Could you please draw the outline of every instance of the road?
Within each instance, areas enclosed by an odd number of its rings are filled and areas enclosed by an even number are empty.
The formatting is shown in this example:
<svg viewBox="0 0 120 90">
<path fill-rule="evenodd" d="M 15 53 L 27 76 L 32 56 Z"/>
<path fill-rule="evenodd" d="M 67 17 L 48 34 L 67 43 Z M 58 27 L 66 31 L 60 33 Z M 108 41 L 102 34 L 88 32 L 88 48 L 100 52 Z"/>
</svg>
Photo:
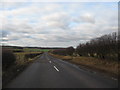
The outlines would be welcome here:
<svg viewBox="0 0 120 90">
<path fill-rule="evenodd" d="M 7 85 L 6 86 L 5 88 L 117 88 L 118 84 L 118 81 L 116 80 L 114 80 L 108 77 L 105 77 L 101 75 L 96 73 L 92 73 L 80 68 L 75 65 L 69 63 L 59 59 L 55 58 L 51 56 L 47 53 L 43 53 L 40 58 L 33 63 L 29 66 L 21 73 Z"/>
</svg>

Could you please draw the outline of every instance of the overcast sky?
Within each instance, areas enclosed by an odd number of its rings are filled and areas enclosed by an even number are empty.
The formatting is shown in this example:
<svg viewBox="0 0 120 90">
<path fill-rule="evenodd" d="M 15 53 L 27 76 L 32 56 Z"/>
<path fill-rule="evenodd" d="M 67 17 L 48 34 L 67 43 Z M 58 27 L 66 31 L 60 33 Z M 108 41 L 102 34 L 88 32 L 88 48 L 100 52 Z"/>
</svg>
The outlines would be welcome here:
<svg viewBox="0 0 120 90">
<path fill-rule="evenodd" d="M 72 46 L 76 47 L 79 43 L 82 43 L 90 40 L 90 39 L 98 37 L 102 35 L 107 34 L 114 32 L 117 32 L 118 28 L 118 3 L 116 2 L 73 2 L 53 2 L 55 3 L 49 2 L 44 3 L 42 2 L 3 2 L 5 3 L 0 3 L 0 31 L 2 34 L 1 40 L 1 44 L 13 45 L 24 46 L 36 46 L 41 47 L 45 46 L 52 47 L 65 47 Z"/>
</svg>

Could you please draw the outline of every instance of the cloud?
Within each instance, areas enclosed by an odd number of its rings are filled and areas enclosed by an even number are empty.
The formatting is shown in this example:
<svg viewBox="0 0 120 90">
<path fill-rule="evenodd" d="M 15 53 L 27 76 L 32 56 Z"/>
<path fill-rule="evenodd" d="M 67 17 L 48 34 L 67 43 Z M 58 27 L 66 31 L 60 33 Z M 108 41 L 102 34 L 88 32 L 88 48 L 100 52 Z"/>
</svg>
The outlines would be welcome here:
<svg viewBox="0 0 120 90">
<path fill-rule="evenodd" d="M 92 14 L 88 13 L 86 13 L 76 18 L 73 18 L 74 21 L 80 23 L 78 22 L 85 23 L 93 23 L 94 25 L 95 21 L 95 18 Z"/>
<path fill-rule="evenodd" d="M 77 2 L 119 2 L 119 0 L 83 0 L 85 1 L 81 0 L 69 0 L 71 1 L 67 0 L 1 0 L 1 2 L 74 2 L 72 3 Z"/>
<path fill-rule="evenodd" d="M 4 1 L 4 10 L 0 8 L 0 21 L 1 19 L 0 26 L 0 30 L 4 32 L 2 32 L 2 36 L 7 44 L 11 45 L 34 46 L 46 46 L 46 42 L 48 47 L 49 46 L 67 46 L 71 45 L 76 46 L 81 42 L 82 43 L 96 37 L 100 36 L 104 34 L 113 33 L 111 32 L 117 31 L 118 20 L 117 12 L 117 4 L 113 3 L 34 3 L 27 3 L 29 2 L 23 3 L 5 3 Z M 106 12 L 108 13 L 106 15 L 105 11 Z"/>
<path fill-rule="evenodd" d="M 94 16 L 88 13 L 87 13 L 84 15 L 80 16 L 81 20 L 81 21 L 86 22 L 95 23 L 95 19 Z"/>
<path fill-rule="evenodd" d="M 2 33 L 2 37 L 7 37 L 9 33 L 9 31 L 7 31 L 3 30 Z"/>
</svg>

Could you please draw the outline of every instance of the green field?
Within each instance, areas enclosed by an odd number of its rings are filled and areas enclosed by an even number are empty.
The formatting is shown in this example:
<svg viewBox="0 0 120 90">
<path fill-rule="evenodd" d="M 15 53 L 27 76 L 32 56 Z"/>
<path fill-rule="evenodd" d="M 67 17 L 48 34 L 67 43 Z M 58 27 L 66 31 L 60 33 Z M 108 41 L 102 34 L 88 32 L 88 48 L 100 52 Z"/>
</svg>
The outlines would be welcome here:
<svg viewBox="0 0 120 90">
<path fill-rule="evenodd" d="M 13 49 L 14 51 L 18 51 L 31 52 L 47 52 L 51 50 L 52 49 L 34 49 L 24 48 L 23 50 L 21 49 Z"/>
<path fill-rule="evenodd" d="M 26 52 L 47 52 L 51 50 L 49 49 L 36 49 L 24 48 L 23 50 Z"/>
</svg>

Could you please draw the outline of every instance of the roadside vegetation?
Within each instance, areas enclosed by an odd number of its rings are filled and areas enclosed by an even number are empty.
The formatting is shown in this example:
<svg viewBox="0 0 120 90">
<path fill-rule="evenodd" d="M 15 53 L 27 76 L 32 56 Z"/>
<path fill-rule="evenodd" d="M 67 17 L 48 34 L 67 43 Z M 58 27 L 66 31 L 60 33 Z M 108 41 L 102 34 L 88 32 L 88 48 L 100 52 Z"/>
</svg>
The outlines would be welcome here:
<svg viewBox="0 0 120 90">
<path fill-rule="evenodd" d="M 7 83 L 18 74 L 27 66 L 31 63 L 35 61 L 43 52 L 33 51 L 29 52 L 31 51 L 23 51 L 23 49 L 18 49 L 6 48 L 2 48 L 2 80 L 3 86 Z"/>
<path fill-rule="evenodd" d="M 120 44 L 118 40 L 120 40 L 117 38 L 119 38 L 116 32 L 114 32 L 114 33 L 106 35 L 104 35 L 100 37 L 93 39 L 85 43 L 80 43 L 75 50 L 73 47 L 69 47 L 65 49 L 57 49 L 52 51 L 51 54 L 52 55 L 63 60 L 68 61 L 75 64 L 82 66 L 83 66 L 90 69 L 99 71 L 107 74 L 111 76 L 118 77 L 120 70 L 120 66 L 119 68 L 120 63 L 118 57 L 118 53 L 119 55 L 120 51 L 118 47 L 119 45 L 120 47 Z"/>
<path fill-rule="evenodd" d="M 99 58 L 101 59 L 118 60 L 118 53 L 120 53 L 120 50 L 118 50 L 119 43 L 118 40 L 118 36 L 116 32 L 114 32 L 114 33 L 106 35 L 104 35 L 100 37 L 90 40 L 90 41 L 83 44 L 79 44 L 76 49 L 76 53 L 80 56 L 89 56 Z"/>
<path fill-rule="evenodd" d="M 92 57 L 78 56 L 67 56 L 69 55 L 66 56 L 54 54 L 50 53 L 50 55 L 52 55 L 54 57 L 64 60 L 77 65 L 84 68 L 96 71 L 96 72 L 100 72 L 106 75 L 107 75 L 117 78 L 119 74 L 120 77 L 119 71 L 120 73 L 120 66 L 119 68 L 120 62 L 117 62 L 113 60 L 104 60 Z"/>
</svg>

